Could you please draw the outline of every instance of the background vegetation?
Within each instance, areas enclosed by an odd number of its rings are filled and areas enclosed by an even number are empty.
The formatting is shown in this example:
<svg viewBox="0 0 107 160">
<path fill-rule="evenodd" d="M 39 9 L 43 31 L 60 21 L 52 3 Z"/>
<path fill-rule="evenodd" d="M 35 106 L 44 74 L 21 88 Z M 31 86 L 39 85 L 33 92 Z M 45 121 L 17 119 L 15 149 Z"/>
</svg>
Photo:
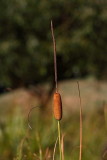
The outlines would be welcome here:
<svg viewBox="0 0 107 160">
<path fill-rule="evenodd" d="M 40 83 L 46 81 L 53 81 L 53 56 L 52 41 L 50 29 L 50 20 L 53 19 L 56 39 L 57 43 L 57 53 L 59 64 L 58 63 L 59 76 L 59 80 L 72 78 L 79 77 L 85 77 L 89 75 L 92 75 L 100 79 L 104 79 L 107 78 L 107 47 L 106 43 L 107 39 L 107 7 L 105 1 L 94 1 L 76 0 L 77 1 L 71 0 L 66 1 L 64 0 L 55 1 L 57 0 L 46 1 L 44 0 L 6 0 L 8 1 L 1 0 L 0 3 L 0 83 L 4 85 L 9 85 L 15 88 L 22 85 L 28 86 L 28 84 L 35 84 Z"/>
</svg>

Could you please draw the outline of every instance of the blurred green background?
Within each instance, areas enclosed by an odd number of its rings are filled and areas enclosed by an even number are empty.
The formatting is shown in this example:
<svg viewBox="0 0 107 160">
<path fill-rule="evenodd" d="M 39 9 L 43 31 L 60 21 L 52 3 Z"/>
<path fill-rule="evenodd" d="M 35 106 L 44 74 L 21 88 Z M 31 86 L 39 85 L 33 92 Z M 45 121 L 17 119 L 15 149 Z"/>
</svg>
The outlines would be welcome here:
<svg viewBox="0 0 107 160">
<path fill-rule="evenodd" d="M 0 3 L 0 76 L 1 74 L 0 83 L 1 83 L 15 87 L 19 87 L 20 85 L 24 85 L 40 83 L 46 81 L 53 81 L 53 53 L 51 33 L 50 27 L 50 23 L 51 19 L 53 20 L 56 40 L 57 44 L 58 69 L 60 74 L 59 75 L 59 80 L 72 78 L 77 76 L 81 77 L 85 77 L 89 75 L 92 75 L 100 79 L 103 78 L 107 78 L 107 69 L 106 65 L 107 61 L 107 47 L 106 43 L 107 39 L 107 9 L 106 5 L 103 1 L 87 2 L 83 0 L 67 0 L 69 1 L 61 0 L 58 1 L 54 0 L 49 1 L 41 0 L 1 0 Z"/>
<path fill-rule="evenodd" d="M 79 78 L 83 109 L 83 160 L 93 159 L 94 160 L 107 159 L 107 141 L 106 130 L 107 122 L 106 118 L 107 112 L 107 81 L 107 43 L 107 2 L 103 0 L 88 1 L 82 0 L 49 0 L 0 0 L 0 94 L 1 92 L 0 101 L 0 160 L 24 160 L 37 159 L 42 156 L 41 160 L 52 160 L 53 149 L 57 136 L 57 125 L 52 115 L 52 97 L 54 90 L 54 78 L 53 55 L 53 46 L 50 25 L 50 21 L 53 20 L 57 51 L 58 72 L 59 88 L 63 101 L 63 119 L 61 123 L 62 128 L 62 132 L 64 136 L 65 160 L 77 160 L 79 151 L 79 101 L 76 80 Z M 34 127 L 31 131 L 27 125 L 27 117 L 29 110 L 34 106 L 38 106 L 31 115 L 31 123 Z M 56 151 L 56 160 L 58 160 L 58 151 Z"/>
</svg>

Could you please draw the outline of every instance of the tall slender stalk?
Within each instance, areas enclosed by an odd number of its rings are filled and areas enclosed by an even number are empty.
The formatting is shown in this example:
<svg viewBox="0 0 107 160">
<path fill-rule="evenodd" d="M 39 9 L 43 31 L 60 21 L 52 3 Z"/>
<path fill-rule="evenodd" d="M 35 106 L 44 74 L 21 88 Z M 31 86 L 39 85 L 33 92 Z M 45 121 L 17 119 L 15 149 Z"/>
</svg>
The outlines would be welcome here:
<svg viewBox="0 0 107 160">
<path fill-rule="evenodd" d="M 58 87 L 57 72 L 57 65 L 56 50 L 56 43 L 55 39 L 54 34 L 53 24 L 51 20 L 51 30 L 53 42 L 54 54 L 54 67 L 55 79 L 55 83 L 56 93 L 54 95 L 54 114 L 56 121 L 57 119 L 58 131 L 58 135 L 59 149 L 60 160 L 62 160 L 62 156 L 61 143 L 61 132 L 60 121 L 62 117 L 62 103 L 60 94 L 58 92 Z"/>
<path fill-rule="evenodd" d="M 56 92 L 58 92 L 58 88 L 57 75 L 57 65 L 56 52 L 56 43 L 54 35 L 53 24 L 52 19 L 51 21 L 51 30 L 53 42 L 54 54 L 54 68 L 55 78 Z"/>
<path fill-rule="evenodd" d="M 58 121 L 58 135 L 59 147 L 60 159 L 61 160 L 62 160 L 62 156 L 61 145 L 61 132 L 60 121 Z"/>
<path fill-rule="evenodd" d="M 82 109 L 81 96 L 80 91 L 79 82 L 77 80 L 78 90 L 79 94 L 80 106 L 80 149 L 79 156 L 79 160 L 82 160 L 82 138 L 83 140 L 82 133 L 82 120 L 83 122 L 82 117 Z"/>
</svg>

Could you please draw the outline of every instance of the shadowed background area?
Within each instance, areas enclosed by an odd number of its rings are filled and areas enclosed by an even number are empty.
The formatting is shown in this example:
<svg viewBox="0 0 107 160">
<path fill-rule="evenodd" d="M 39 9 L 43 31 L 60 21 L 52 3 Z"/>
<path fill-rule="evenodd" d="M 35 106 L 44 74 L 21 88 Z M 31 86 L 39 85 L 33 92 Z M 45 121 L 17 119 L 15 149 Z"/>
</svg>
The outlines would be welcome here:
<svg viewBox="0 0 107 160">
<path fill-rule="evenodd" d="M 79 131 L 79 101 L 77 84 L 76 83 L 77 79 L 79 79 L 83 110 L 83 137 L 84 147 L 83 160 L 90 159 L 98 160 L 102 157 L 106 160 L 107 154 L 106 149 L 107 143 L 106 130 L 107 122 L 106 118 L 107 112 L 107 47 L 107 2 L 103 0 L 90 1 L 80 0 L 52 0 L 48 1 L 42 0 L 0 0 L 0 95 L 0 160 L 21 160 L 22 158 L 26 160 L 33 159 L 41 156 L 39 154 L 42 149 L 42 155 L 43 159 L 52 159 L 52 155 L 55 141 L 57 136 L 56 123 L 52 116 L 52 97 L 55 87 L 54 81 L 53 46 L 50 25 L 51 18 L 53 20 L 56 43 L 57 53 L 58 73 L 59 89 L 61 93 L 63 101 L 63 111 L 62 130 L 65 135 L 65 160 L 78 159 Z M 27 126 L 27 116 L 30 109 L 35 106 L 38 106 L 31 115 L 31 122 L 34 130 L 30 131 Z M 56 152 L 56 160 L 58 159 L 58 155 Z"/>
</svg>

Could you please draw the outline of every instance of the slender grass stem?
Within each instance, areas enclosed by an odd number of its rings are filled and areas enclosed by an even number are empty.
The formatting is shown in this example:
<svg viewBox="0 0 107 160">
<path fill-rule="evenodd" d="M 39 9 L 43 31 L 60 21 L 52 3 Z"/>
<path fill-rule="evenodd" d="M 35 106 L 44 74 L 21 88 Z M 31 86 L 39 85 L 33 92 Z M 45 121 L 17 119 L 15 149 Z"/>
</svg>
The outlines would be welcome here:
<svg viewBox="0 0 107 160">
<path fill-rule="evenodd" d="M 58 135 L 59 147 L 60 160 L 62 160 L 62 156 L 61 147 L 61 132 L 60 121 L 58 121 Z"/>
<path fill-rule="evenodd" d="M 54 68 L 55 78 L 56 92 L 58 92 L 58 85 L 57 72 L 57 64 L 56 51 L 56 41 L 54 35 L 53 23 L 51 19 L 51 29 L 53 42 L 54 54 Z"/>
<path fill-rule="evenodd" d="M 55 160 L 55 156 L 56 148 L 58 140 L 58 137 L 57 137 L 54 148 L 53 155 L 53 160 Z"/>
<path fill-rule="evenodd" d="M 78 88 L 80 102 L 80 149 L 79 156 L 79 160 L 82 160 L 82 138 L 83 140 L 82 131 L 82 126 L 83 128 L 82 124 L 82 120 L 83 122 L 82 117 L 82 109 L 81 96 L 79 84 L 78 80 L 77 82 Z"/>
</svg>

